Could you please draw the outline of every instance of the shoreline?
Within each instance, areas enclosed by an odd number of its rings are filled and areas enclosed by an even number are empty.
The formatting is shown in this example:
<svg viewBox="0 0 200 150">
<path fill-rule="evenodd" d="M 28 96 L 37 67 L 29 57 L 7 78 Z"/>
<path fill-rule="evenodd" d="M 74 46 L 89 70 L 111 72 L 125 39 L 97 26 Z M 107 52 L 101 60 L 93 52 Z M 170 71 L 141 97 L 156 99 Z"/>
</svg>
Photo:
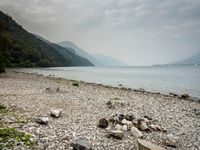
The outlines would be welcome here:
<svg viewBox="0 0 200 150">
<path fill-rule="evenodd" d="M 47 78 L 53 79 L 57 79 L 69 81 L 75 81 L 86 84 L 100 86 L 108 88 L 118 89 L 137 92 L 144 93 L 159 95 L 165 96 L 168 97 L 177 97 L 177 98 L 191 101 L 195 101 L 200 103 L 200 98 L 191 96 L 186 93 L 178 94 L 174 92 L 169 93 L 167 94 L 160 92 L 149 91 L 145 89 L 141 88 L 137 89 L 138 88 L 127 88 L 122 86 L 124 85 L 120 84 L 118 85 L 120 86 L 115 86 L 103 84 L 100 83 L 88 82 L 80 80 L 75 80 L 67 79 L 59 77 L 57 77 L 54 75 L 49 75 L 47 76 L 42 74 L 34 73 L 25 72 L 17 71 L 13 71 L 11 72 L 20 73 L 33 75 L 40 76 Z M 186 95 L 189 97 L 182 97 L 182 95 Z"/>
<path fill-rule="evenodd" d="M 75 140 L 82 138 L 86 138 L 94 149 L 106 149 L 110 150 L 115 149 L 138 149 L 137 138 L 130 134 L 131 131 L 124 131 L 124 135 L 123 139 L 119 140 L 107 137 L 107 130 L 98 128 L 97 125 L 99 119 L 104 118 L 108 119 L 113 115 L 120 113 L 127 114 L 133 114 L 137 120 L 147 115 L 162 126 L 168 132 L 152 131 L 150 132 L 142 131 L 143 139 L 164 148 L 168 150 L 175 149 L 185 150 L 190 149 L 198 150 L 200 143 L 199 137 L 200 133 L 199 121 L 200 113 L 200 105 L 199 101 L 182 99 L 181 98 L 158 93 L 153 93 L 147 91 L 113 87 L 99 84 L 78 81 L 46 76 L 30 73 L 14 72 L 8 71 L 8 72 L 0 75 L 0 104 L 4 105 L 9 109 L 16 108 L 20 110 L 15 113 L 17 115 L 9 114 L 2 117 L 6 127 L 13 127 L 29 133 L 35 137 L 39 145 L 39 149 L 71 149 L 70 144 Z M 176 148 L 172 148 L 165 145 L 164 142 L 168 134 L 173 134 L 174 136 L 179 138 Z M 45 116 L 49 117 L 49 125 L 40 125 L 32 120 L 38 116 Z M 50 110 L 55 108 L 63 110 L 60 118 L 51 118 L 49 115 Z M 23 116 L 23 121 L 19 123 L 16 119 L 19 115 Z M 108 102 L 111 101 L 114 107 L 108 107 Z M 47 91 L 48 87 L 51 90 Z"/>
</svg>

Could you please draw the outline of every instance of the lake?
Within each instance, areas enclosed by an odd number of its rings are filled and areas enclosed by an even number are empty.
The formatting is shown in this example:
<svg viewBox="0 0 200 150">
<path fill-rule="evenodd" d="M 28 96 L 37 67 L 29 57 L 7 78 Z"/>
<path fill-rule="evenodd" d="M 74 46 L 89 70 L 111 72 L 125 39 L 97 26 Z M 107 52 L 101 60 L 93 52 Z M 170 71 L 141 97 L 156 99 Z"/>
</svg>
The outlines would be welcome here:
<svg viewBox="0 0 200 150">
<path fill-rule="evenodd" d="M 159 66 L 137 67 L 61 67 L 49 68 L 27 69 L 19 69 L 18 71 L 28 72 L 42 74 L 47 76 L 50 75 L 56 75 L 54 76 L 67 79 L 78 80 L 92 83 L 96 83 L 118 87 L 121 83 L 123 87 L 137 89 L 142 88 L 148 91 L 156 92 L 160 92 L 166 94 L 170 92 L 180 94 L 186 93 L 194 97 L 200 98 L 200 66 L 193 66 L 182 65 L 178 66 Z"/>
</svg>

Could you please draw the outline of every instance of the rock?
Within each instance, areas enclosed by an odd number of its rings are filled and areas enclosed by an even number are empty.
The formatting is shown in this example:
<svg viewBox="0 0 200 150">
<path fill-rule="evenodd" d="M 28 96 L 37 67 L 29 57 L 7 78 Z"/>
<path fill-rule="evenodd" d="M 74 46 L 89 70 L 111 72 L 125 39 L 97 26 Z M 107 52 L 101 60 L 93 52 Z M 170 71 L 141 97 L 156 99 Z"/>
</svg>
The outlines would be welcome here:
<svg viewBox="0 0 200 150">
<path fill-rule="evenodd" d="M 58 87 L 57 86 L 56 92 L 60 92 L 60 88 Z"/>
<path fill-rule="evenodd" d="M 120 86 L 124 86 L 121 84 L 117 85 Z"/>
<path fill-rule="evenodd" d="M 110 130 L 112 131 L 108 131 L 108 137 L 111 137 L 117 139 L 121 139 L 125 136 L 124 135 L 123 131 L 117 130 Z"/>
<path fill-rule="evenodd" d="M 187 94 L 183 94 L 179 96 L 181 97 L 179 98 L 185 99 L 189 98 L 189 95 Z"/>
<path fill-rule="evenodd" d="M 168 94 L 175 97 L 178 96 L 177 94 L 173 93 L 170 93 Z"/>
<path fill-rule="evenodd" d="M 130 130 L 131 130 L 132 126 L 133 126 L 132 122 L 125 119 L 123 119 L 121 123 L 124 125 L 127 125 L 127 129 Z"/>
<path fill-rule="evenodd" d="M 91 146 L 87 140 L 85 139 L 80 139 L 78 140 L 76 141 L 78 142 L 71 143 L 70 146 L 73 147 L 74 150 L 92 150 Z"/>
<path fill-rule="evenodd" d="M 136 137 L 139 138 L 143 138 L 143 136 L 142 132 L 139 131 L 136 127 L 132 127 L 131 130 L 131 134 Z"/>
<path fill-rule="evenodd" d="M 160 126 L 162 125 L 156 124 L 152 124 L 148 125 L 151 126 L 149 127 L 155 131 L 167 132 L 167 130 L 162 127 Z"/>
<path fill-rule="evenodd" d="M 100 119 L 97 125 L 97 127 L 102 128 L 104 129 L 108 127 L 108 123 L 107 119 L 103 118 L 101 119 Z"/>
<path fill-rule="evenodd" d="M 111 108 L 115 108 L 111 101 L 109 101 L 106 103 L 107 107 L 111 109 Z"/>
<path fill-rule="evenodd" d="M 178 137 L 175 137 L 171 134 L 167 135 L 167 136 L 165 140 L 165 145 L 168 146 L 173 147 L 177 147 L 177 145 Z"/>
<path fill-rule="evenodd" d="M 117 114 L 116 114 L 114 115 L 113 116 L 109 118 L 109 122 L 113 123 L 114 124 L 120 124 L 121 122 L 121 120 L 120 122 Z"/>
<path fill-rule="evenodd" d="M 56 118 L 60 117 L 61 113 L 61 110 L 59 109 L 54 109 L 56 110 L 51 110 L 50 115 L 55 118 Z"/>
<path fill-rule="evenodd" d="M 138 139 L 138 146 L 139 150 L 164 150 L 164 148 L 163 148 L 151 143 L 144 140 Z"/>
<path fill-rule="evenodd" d="M 117 115 L 119 123 L 120 122 L 125 118 L 125 115 L 121 113 L 120 113 L 118 114 Z"/>
<path fill-rule="evenodd" d="M 47 117 L 39 117 L 35 119 L 35 123 L 36 122 L 42 125 L 47 125 L 49 121 L 49 118 Z"/>
<path fill-rule="evenodd" d="M 200 116 L 200 109 L 193 109 L 193 111 L 196 116 Z"/>
<path fill-rule="evenodd" d="M 116 124 L 116 126 L 114 128 L 117 130 L 123 130 L 123 128 L 120 124 Z"/>
<path fill-rule="evenodd" d="M 153 120 L 150 116 L 146 115 L 143 117 L 146 118 L 149 120 Z"/>
<path fill-rule="evenodd" d="M 135 118 L 135 116 L 133 115 L 126 114 L 125 117 L 125 119 L 129 121 L 133 121 Z"/>
<path fill-rule="evenodd" d="M 123 127 L 122 125 L 123 131 L 128 131 L 128 126 L 127 125 L 123 125 Z"/>
<path fill-rule="evenodd" d="M 142 119 L 138 119 L 138 129 L 142 131 L 148 131 L 149 129 L 146 122 Z"/>
<path fill-rule="evenodd" d="M 49 87 L 47 88 L 46 89 L 47 92 L 51 92 L 51 88 Z"/>
</svg>

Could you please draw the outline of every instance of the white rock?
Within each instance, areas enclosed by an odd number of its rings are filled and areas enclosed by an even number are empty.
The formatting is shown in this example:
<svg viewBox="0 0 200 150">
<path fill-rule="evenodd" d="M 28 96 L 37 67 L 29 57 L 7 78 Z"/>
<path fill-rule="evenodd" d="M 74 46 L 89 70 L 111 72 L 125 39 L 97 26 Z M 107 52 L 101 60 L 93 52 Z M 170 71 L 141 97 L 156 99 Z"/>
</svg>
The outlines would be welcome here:
<svg viewBox="0 0 200 150">
<path fill-rule="evenodd" d="M 127 125 L 123 125 L 122 127 L 124 131 L 128 131 L 128 126 Z"/>
<path fill-rule="evenodd" d="M 124 135 L 124 133 L 122 131 L 118 130 L 112 130 L 108 132 L 108 137 L 112 137 L 118 139 L 122 139 Z"/>
<path fill-rule="evenodd" d="M 140 130 L 145 131 L 149 129 L 146 122 L 143 120 L 138 120 L 138 126 Z"/>
<path fill-rule="evenodd" d="M 132 122 L 125 119 L 123 119 L 122 122 L 123 125 L 127 125 L 127 129 L 130 130 L 131 130 L 132 126 L 133 128 L 133 123 Z"/>
<path fill-rule="evenodd" d="M 59 109 L 52 110 L 54 109 L 52 109 L 50 113 L 51 116 L 55 118 L 58 118 L 61 114 L 61 110 Z"/>
<path fill-rule="evenodd" d="M 123 130 L 123 128 L 120 124 L 116 124 L 115 129 L 118 130 Z"/>
<path fill-rule="evenodd" d="M 163 148 L 151 143 L 144 140 L 138 139 L 138 146 L 139 150 L 164 150 L 164 148 Z"/>
<path fill-rule="evenodd" d="M 136 137 L 139 138 L 143 138 L 143 136 L 142 132 L 137 129 L 136 127 L 132 127 L 131 130 L 131 134 Z"/>
</svg>

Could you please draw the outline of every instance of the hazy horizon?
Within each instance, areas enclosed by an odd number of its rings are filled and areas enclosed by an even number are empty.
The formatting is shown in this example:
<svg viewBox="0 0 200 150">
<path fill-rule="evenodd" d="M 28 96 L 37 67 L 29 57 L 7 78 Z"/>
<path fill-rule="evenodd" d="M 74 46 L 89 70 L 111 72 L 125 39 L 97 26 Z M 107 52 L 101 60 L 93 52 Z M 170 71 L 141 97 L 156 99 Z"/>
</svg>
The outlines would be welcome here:
<svg viewBox="0 0 200 150">
<path fill-rule="evenodd" d="M 200 35 L 200 0 L 179 0 L 167 1 L 151 0 L 147 1 L 143 0 L 109 0 L 105 1 L 95 0 L 84 0 L 86 1 L 76 0 L 72 1 L 68 0 L 34 0 L 30 1 L 24 0 L 18 0 L 17 2 L 13 0 L 0 0 L 0 10 L 8 14 L 20 24 L 28 31 L 40 35 L 50 41 L 55 43 L 63 41 L 71 41 L 89 53 L 110 56 L 119 60 L 130 66 L 138 65 L 140 66 L 144 65 L 163 64 L 185 59 L 195 55 L 200 54 L 200 47 L 199 43 Z"/>
</svg>

